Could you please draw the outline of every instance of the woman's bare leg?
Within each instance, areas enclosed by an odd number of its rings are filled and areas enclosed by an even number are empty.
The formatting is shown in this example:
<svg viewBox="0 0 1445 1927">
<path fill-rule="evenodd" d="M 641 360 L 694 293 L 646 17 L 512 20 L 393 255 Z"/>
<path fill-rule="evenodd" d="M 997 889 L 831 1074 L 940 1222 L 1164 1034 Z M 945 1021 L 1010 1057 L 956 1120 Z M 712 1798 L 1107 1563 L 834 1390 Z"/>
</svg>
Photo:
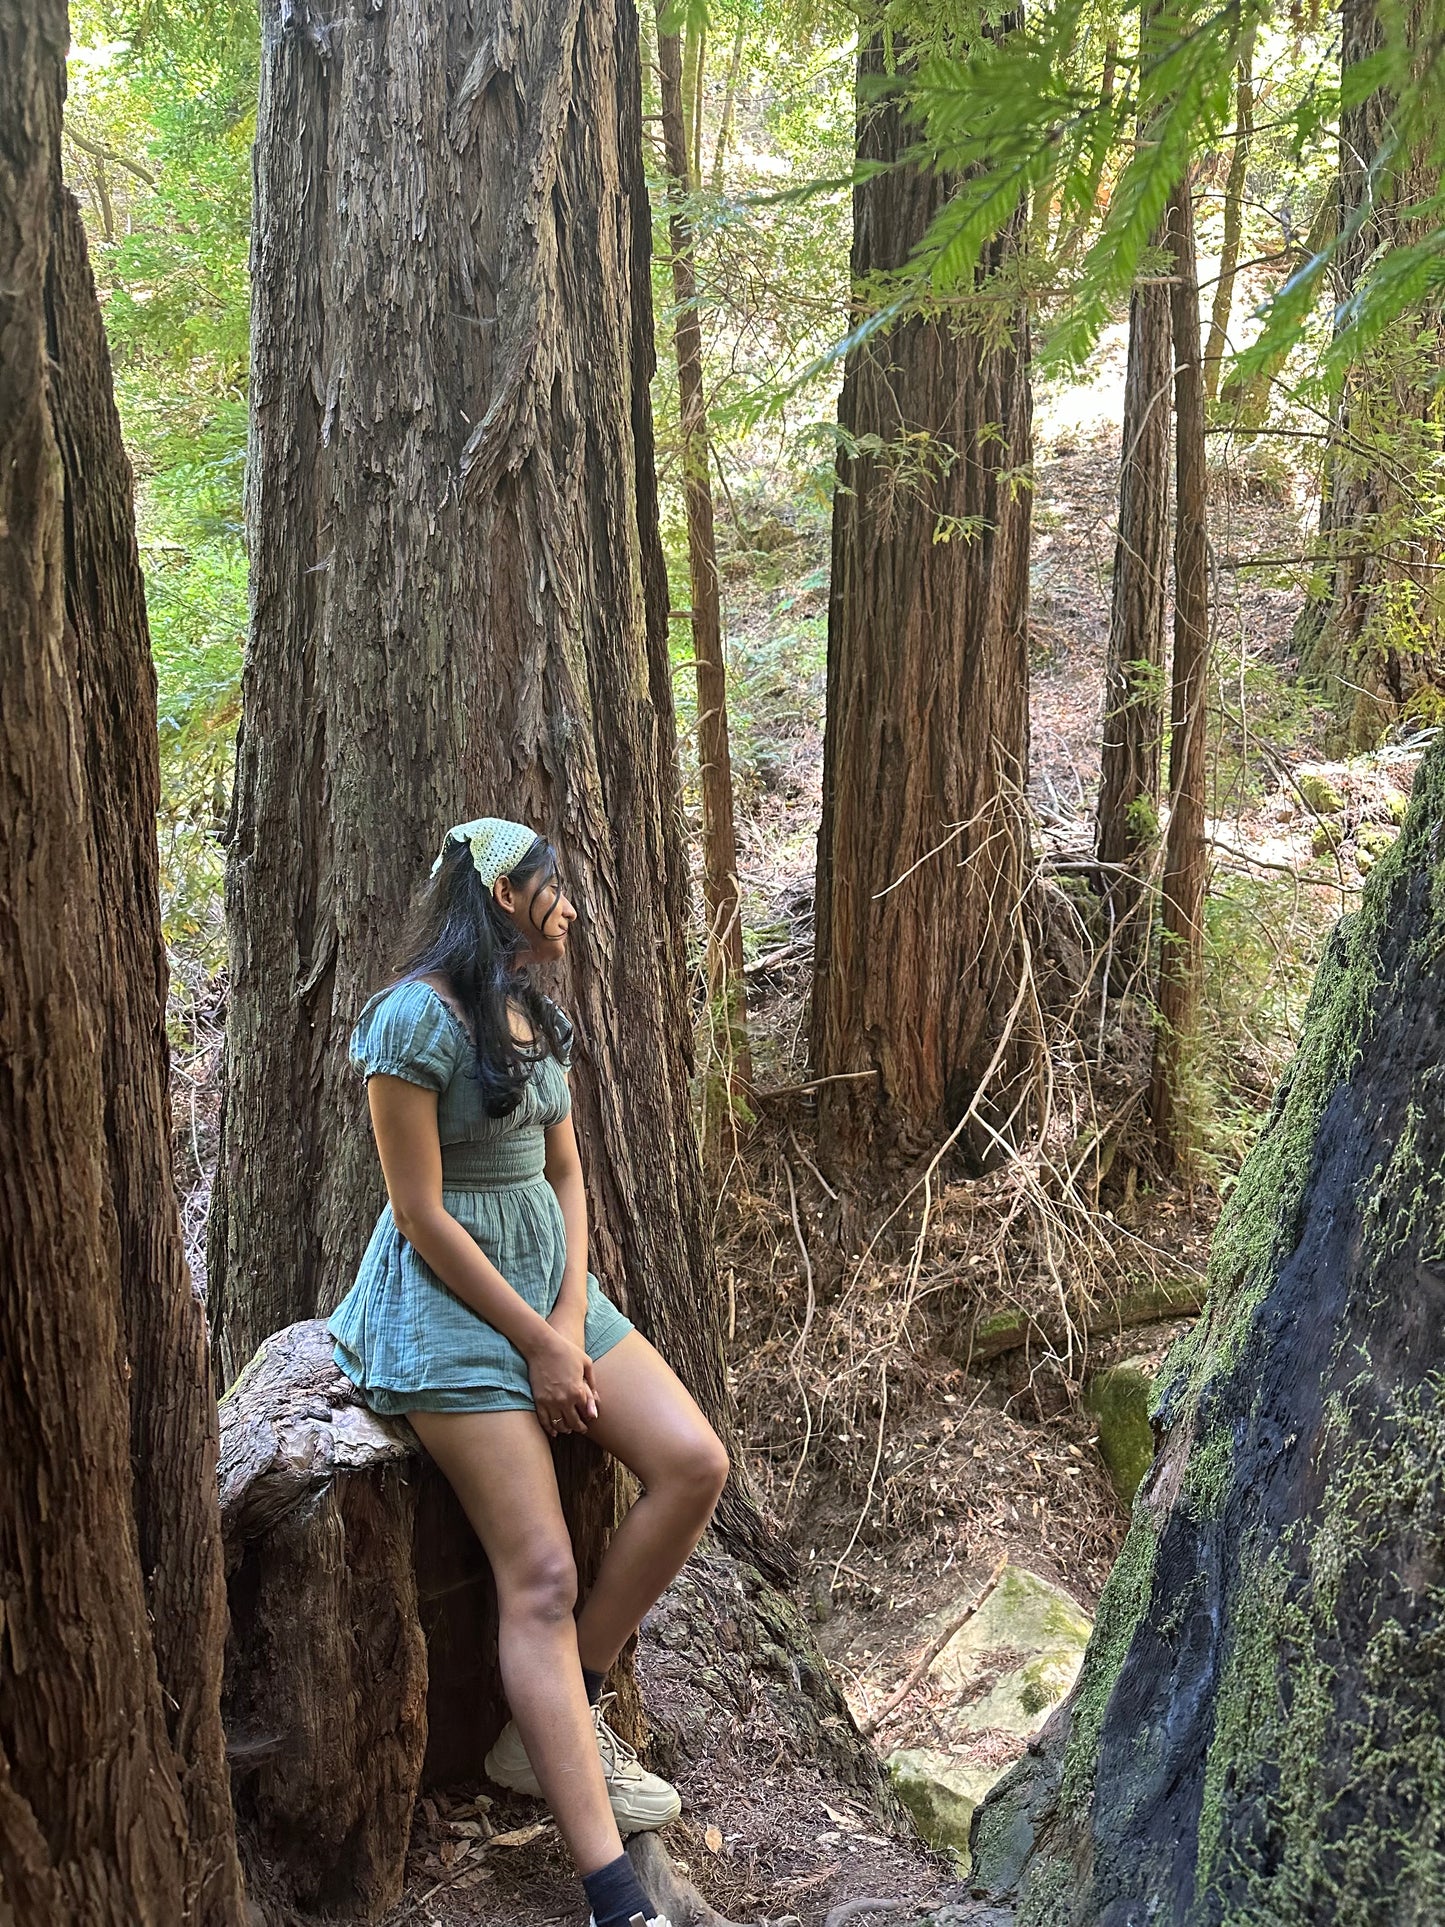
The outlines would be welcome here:
<svg viewBox="0 0 1445 1927">
<path fill-rule="evenodd" d="M 729 1464 L 725 1449 L 689 1393 L 652 1345 L 634 1331 L 595 1362 L 599 1415 L 587 1428 L 588 1436 L 628 1467 L 646 1488 L 612 1539 L 577 1622 L 577 1644 L 583 1666 L 604 1673 L 699 1542 L 726 1480 Z"/>
<path fill-rule="evenodd" d="M 557 1486 L 550 1444 L 531 1411 L 442 1414 L 417 1411 L 407 1415 L 421 1442 L 452 1485 L 491 1563 L 498 1601 L 500 1669 L 508 1701 L 528 1757 L 579 1873 L 586 1876 L 614 1861 L 624 1850 L 611 1808 L 581 1670 L 575 1619 L 576 1571 Z"/>
</svg>

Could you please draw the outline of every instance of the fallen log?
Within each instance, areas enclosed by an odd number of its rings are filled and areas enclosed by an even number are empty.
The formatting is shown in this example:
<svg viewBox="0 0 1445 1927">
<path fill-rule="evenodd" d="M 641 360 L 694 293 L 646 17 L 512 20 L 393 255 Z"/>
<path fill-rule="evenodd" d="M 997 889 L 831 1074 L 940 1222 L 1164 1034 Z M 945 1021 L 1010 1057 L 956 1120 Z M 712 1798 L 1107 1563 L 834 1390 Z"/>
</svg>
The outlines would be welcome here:
<svg viewBox="0 0 1445 1927">
<path fill-rule="evenodd" d="M 1198 1314 L 1204 1305 L 1205 1280 L 1202 1274 L 1187 1274 L 1176 1277 L 1140 1282 L 1116 1298 L 1090 1308 L 1078 1322 L 1089 1339 L 1105 1339 L 1141 1325 Z M 963 1348 L 965 1366 L 987 1362 L 1032 1344 L 1055 1350 L 1065 1350 L 1069 1336 L 1057 1312 L 1035 1312 L 1011 1306 L 1008 1310 L 976 1318 Z"/>
</svg>

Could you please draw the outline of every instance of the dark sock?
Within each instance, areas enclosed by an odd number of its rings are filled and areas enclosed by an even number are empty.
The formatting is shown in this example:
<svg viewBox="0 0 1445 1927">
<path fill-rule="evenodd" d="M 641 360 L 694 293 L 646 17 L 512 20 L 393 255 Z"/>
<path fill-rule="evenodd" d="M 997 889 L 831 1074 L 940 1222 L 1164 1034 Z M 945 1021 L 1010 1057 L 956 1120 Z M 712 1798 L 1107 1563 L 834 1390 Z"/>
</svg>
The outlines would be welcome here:
<svg viewBox="0 0 1445 1927">
<path fill-rule="evenodd" d="M 583 1878 L 583 1884 L 598 1927 L 629 1927 L 634 1914 L 646 1920 L 652 1915 L 652 1907 L 639 1883 L 632 1863 L 625 1853 L 611 1863 Z"/>
<path fill-rule="evenodd" d="M 600 1703 L 607 1672 L 594 1670 L 583 1665 L 582 1671 L 589 1704 L 595 1706 Z"/>
</svg>

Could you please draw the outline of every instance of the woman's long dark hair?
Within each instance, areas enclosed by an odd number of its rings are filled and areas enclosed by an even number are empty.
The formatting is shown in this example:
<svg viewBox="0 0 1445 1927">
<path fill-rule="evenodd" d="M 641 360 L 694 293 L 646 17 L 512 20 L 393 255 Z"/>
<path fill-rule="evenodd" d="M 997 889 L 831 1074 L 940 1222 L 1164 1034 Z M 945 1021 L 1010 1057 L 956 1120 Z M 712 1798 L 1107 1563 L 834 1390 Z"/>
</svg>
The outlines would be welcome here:
<svg viewBox="0 0 1445 1927">
<path fill-rule="evenodd" d="M 398 982 L 432 975 L 448 984 L 453 1002 L 466 1020 L 475 1043 L 476 1071 L 488 1116 L 505 1116 L 519 1104 L 527 1077 L 548 1050 L 559 1055 L 570 1037 L 570 1024 L 515 962 L 527 943 L 524 935 L 500 907 L 476 869 L 468 843 L 448 847 L 439 869 L 419 890 L 395 965 Z M 540 835 L 521 860 L 506 873 L 520 892 L 535 879 L 555 884 L 549 901 L 543 891 L 533 898 L 533 926 L 540 932 L 562 894 L 555 849 Z M 530 1019 L 536 1043 L 522 1045 L 513 1034 L 507 1012 L 508 1000 L 520 1005 Z"/>
</svg>

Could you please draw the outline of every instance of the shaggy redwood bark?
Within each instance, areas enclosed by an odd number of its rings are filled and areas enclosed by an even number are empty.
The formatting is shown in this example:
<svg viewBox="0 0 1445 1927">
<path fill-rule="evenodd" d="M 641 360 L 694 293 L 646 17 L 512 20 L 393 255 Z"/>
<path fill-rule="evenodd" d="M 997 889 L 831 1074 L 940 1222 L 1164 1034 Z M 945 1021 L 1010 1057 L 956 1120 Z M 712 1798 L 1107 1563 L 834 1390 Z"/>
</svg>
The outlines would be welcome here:
<svg viewBox="0 0 1445 1927">
<path fill-rule="evenodd" d="M 675 338 L 680 408 L 681 454 L 686 508 L 697 698 L 697 746 L 702 804 L 703 884 L 706 925 L 706 972 L 709 996 L 722 1025 L 725 1083 L 709 1079 L 704 1092 L 704 1146 L 725 1148 L 728 1089 L 736 1082 L 745 1094 L 753 1079 L 749 1047 L 727 706 L 727 688 L 710 472 L 711 453 L 703 380 L 703 355 L 692 227 L 685 203 L 690 187 L 682 85 L 682 43 L 678 34 L 665 32 L 659 18 L 657 43 L 663 130 L 668 179 L 671 268 L 676 309 Z"/>
<path fill-rule="evenodd" d="M 1158 842 L 1158 812 L 1165 687 L 1165 635 L 1168 586 L 1171 325 L 1169 285 L 1160 278 L 1138 281 L 1131 297 L 1116 544 L 1106 673 L 1096 845 L 1100 865 L 1114 960 L 1113 987 L 1122 989 L 1149 948 L 1149 919 L 1143 906 L 1146 869 Z"/>
<path fill-rule="evenodd" d="M 1027 835 L 1018 800 L 1026 776 L 1029 489 L 1016 480 L 1032 453 L 1026 324 L 1020 313 L 998 339 L 955 319 L 912 316 L 849 352 L 840 404 L 841 445 L 834 513 L 822 815 L 818 841 L 815 974 L 811 1039 L 814 1074 L 836 1079 L 819 1090 L 820 1143 L 830 1164 L 931 1150 L 966 1111 L 1005 1031 L 1023 973 L 1022 899 Z M 896 161 L 916 137 L 897 94 L 859 108 L 858 157 L 886 166 L 854 189 L 854 285 L 902 266 L 950 192 L 948 180 Z M 1017 1026 L 980 1111 L 989 1118 L 1026 1060 Z M 860 93 L 885 67 L 880 41 L 867 40 L 859 57 Z"/>
<path fill-rule="evenodd" d="M 682 973 L 687 911 L 647 377 L 651 352 L 636 16 L 629 3 L 430 11 L 406 0 L 380 13 L 361 0 L 333 13 L 277 1 L 266 9 L 258 149 L 250 495 L 253 603 L 228 881 L 231 970 L 226 1113 L 210 1240 L 213 1322 L 227 1379 L 271 1330 L 332 1307 L 349 1284 L 382 1194 L 360 1083 L 346 1066 L 346 1040 L 364 997 L 383 980 L 409 892 L 452 820 L 491 811 L 532 822 L 556 843 L 580 918 L 566 983 L 554 987 L 578 1027 L 574 1101 L 588 1187 L 591 1265 L 730 1436 L 716 1264 L 690 1111 L 691 1054 Z M 722 1518 L 758 1542 L 757 1516 L 730 1487 Z"/>
<path fill-rule="evenodd" d="M 1191 183 L 1186 178 L 1171 196 L 1167 217 L 1175 269 L 1171 294 L 1175 373 L 1176 496 L 1174 559 L 1175 595 L 1171 706 L 1169 821 L 1164 851 L 1162 935 L 1157 998 L 1159 1017 L 1152 1070 L 1150 1104 L 1161 1155 L 1169 1160 L 1181 1150 L 1181 1072 L 1196 1020 L 1203 952 L 1203 921 L 1207 876 L 1205 813 L 1209 645 L 1205 408 Z"/>
<path fill-rule="evenodd" d="M 155 692 L 135 538 L 131 478 L 113 402 L 109 362 L 77 208 L 61 186 L 60 128 L 68 31 L 63 5 L 0 6 L 0 210 L 0 681 L 0 899 L 5 902 L 0 1013 L 0 1400 L 7 1446 L 0 1458 L 0 1577 L 7 1655 L 0 1677 L 0 1896 L 15 1921 L 239 1922 L 243 1909 L 218 1711 L 224 1612 L 214 1482 L 216 1434 L 201 1315 L 186 1274 L 169 1171 L 165 986 L 154 826 L 158 794 Z"/>
<path fill-rule="evenodd" d="M 1028 1758 L 993 1792 L 974 1828 L 974 1882 L 999 1897 L 1022 1890 L 1017 1927 L 1096 1927 L 1134 1921 L 1421 1927 L 1445 1917 L 1445 1834 L 1440 1815 L 1440 1654 L 1445 1648 L 1445 1174 L 1445 745 L 1435 744 L 1421 767 L 1400 841 L 1371 873 L 1360 912 L 1341 923 L 1319 974 L 1295 1059 L 1229 1201 L 1213 1246 L 1206 1314 L 1167 1361 L 1155 1417 L 1156 1460 L 1135 1501 L 1134 1524 L 1107 1586 L 1077 1688 Z"/>
</svg>

